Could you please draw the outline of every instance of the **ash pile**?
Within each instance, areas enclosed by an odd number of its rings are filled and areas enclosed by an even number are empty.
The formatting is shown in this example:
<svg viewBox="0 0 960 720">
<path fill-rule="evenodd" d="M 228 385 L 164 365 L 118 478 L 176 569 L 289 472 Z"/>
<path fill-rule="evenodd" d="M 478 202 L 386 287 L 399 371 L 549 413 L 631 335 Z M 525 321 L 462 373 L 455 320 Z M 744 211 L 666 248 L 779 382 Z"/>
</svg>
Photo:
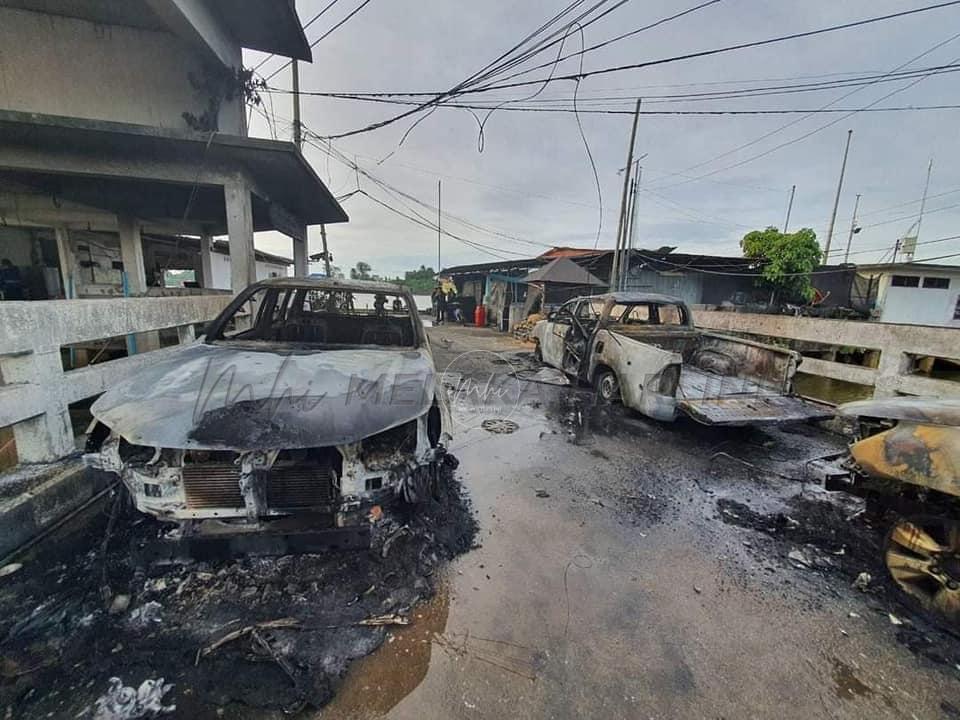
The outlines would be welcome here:
<svg viewBox="0 0 960 720">
<path fill-rule="evenodd" d="M 0 710 L 4 717 L 75 717 L 108 720 L 147 717 L 212 718 L 298 714 L 329 702 L 351 661 L 376 650 L 391 626 L 410 622 L 411 608 L 434 594 L 443 563 L 473 547 L 477 524 L 452 470 L 446 467 L 436 495 L 413 507 L 399 504 L 372 518 L 372 541 L 369 549 L 276 557 L 241 558 L 216 562 L 137 565 L 135 548 L 155 540 L 166 527 L 133 511 L 112 512 L 109 505 L 92 521 L 52 538 L 15 573 L 0 579 Z"/>
</svg>

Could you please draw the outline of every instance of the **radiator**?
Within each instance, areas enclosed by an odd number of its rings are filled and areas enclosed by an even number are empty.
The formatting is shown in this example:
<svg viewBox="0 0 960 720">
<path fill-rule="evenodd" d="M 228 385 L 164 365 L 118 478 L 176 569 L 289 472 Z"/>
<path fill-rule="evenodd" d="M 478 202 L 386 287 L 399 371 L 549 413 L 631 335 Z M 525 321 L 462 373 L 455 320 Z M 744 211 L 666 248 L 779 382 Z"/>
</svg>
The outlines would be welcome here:
<svg viewBox="0 0 960 720">
<path fill-rule="evenodd" d="M 335 472 L 330 465 L 310 463 L 306 464 L 276 465 L 267 473 L 267 505 L 270 510 L 279 510 L 330 509 L 335 500 Z M 239 467 L 232 464 L 220 463 L 185 464 L 182 473 L 182 481 L 188 509 L 244 508 L 244 502 L 239 487 Z"/>
</svg>

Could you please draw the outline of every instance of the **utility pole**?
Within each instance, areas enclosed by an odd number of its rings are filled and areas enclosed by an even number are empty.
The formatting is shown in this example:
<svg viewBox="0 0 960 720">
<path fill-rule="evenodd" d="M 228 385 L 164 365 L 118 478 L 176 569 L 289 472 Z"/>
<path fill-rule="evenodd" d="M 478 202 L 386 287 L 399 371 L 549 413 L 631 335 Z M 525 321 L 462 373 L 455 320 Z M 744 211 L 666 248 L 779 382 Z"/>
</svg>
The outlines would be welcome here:
<svg viewBox="0 0 960 720">
<path fill-rule="evenodd" d="M 303 144 L 301 114 L 299 74 L 298 60 L 293 60 L 292 65 L 293 113 L 293 141 L 297 148 L 302 151 Z M 328 248 L 325 224 L 320 225 L 325 272 L 327 278 L 331 278 L 331 265 L 330 254 Z M 308 243 L 305 237 L 304 244 Z M 305 249 L 309 252 L 309 248 Z"/>
<path fill-rule="evenodd" d="M 783 233 L 786 234 L 788 230 L 791 213 L 795 195 L 796 185 L 794 184 L 791 189 L 786 216 L 784 224 Z"/>
<path fill-rule="evenodd" d="M 441 268 L 441 180 L 438 179 L 438 197 L 437 220 L 437 267 L 438 281 Z"/>
<path fill-rule="evenodd" d="M 841 193 L 851 138 L 853 132 L 851 128 L 848 132 L 841 168 L 833 210 L 828 228 L 827 239 L 824 255 L 825 260 L 829 258 L 831 244 Z"/>
<path fill-rule="evenodd" d="M 640 184 L 642 177 L 642 166 L 638 165 L 636 178 L 632 182 L 631 192 L 632 200 L 628 227 L 626 233 L 627 255 L 627 262 L 621 265 L 621 276 L 620 289 L 625 291 L 629 262 L 629 258 L 631 257 L 634 246 L 634 240 L 636 217 Z"/>
<path fill-rule="evenodd" d="M 852 242 L 853 235 L 859 231 L 859 229 L 856 225 L 857 212 L 858 210 L 861 194 L 857 194 L 856 196 L 854 209 L 844 258 L 844 264 L 848 263 L 849 256 Z M 829 258 L 824 257 L 824 265 L 829 264 Z"/>
<path fill-rule="evenodd" d="M 931 158 L 929 162 L 921 204 L 916 230 L 916 239 L 919 240 L 920 228 L 925 208 L 932 168 L 933 159 Z"/>
<path fill-rule="evenodd" d="M 626 222 L 627 204 L 630 182 L 631 170 L 637 129 L 641 104 L 641 98 L 637 98 L 628 150 L 626 168 L 622 193 L 616 245 L 610 277 L 610 287 L 611 291 L 617 290 L 622 260 L 621 255 L 624 237 L 624 230 Z"/>
<path fill-rule="evenodd" d="M 324 261 L 325 265 L 325 274 L 327 278 L 331 278 L 331 263 L 330 254 L 328 250 L 326 230 L 324 224 L 320 225 Z"/>
<path fill-rule="evenodd" d="M 626 278 L 626 268 L 629 264 L 630 254 L 630 241 L 632 229 L 633 212 L 635 208 L 637 188 L 635 177 L 630 182 L 630 188 L 628 198 L 628 211 L 623 232 L 624 236 L 623 244 L 624 248 L 624 259 L 620 262 L 619 274 L 617 281 L 617 290 L 622 291 L 624 290 Z"/>
</svg>

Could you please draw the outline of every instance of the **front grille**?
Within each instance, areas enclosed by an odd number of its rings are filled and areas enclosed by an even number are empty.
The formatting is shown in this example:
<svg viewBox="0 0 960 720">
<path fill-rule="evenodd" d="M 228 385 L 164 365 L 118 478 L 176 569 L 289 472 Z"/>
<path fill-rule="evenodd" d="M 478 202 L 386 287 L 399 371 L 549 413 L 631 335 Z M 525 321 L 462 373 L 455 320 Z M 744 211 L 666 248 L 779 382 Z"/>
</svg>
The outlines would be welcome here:
<svg viewBox="0 0 960 720">
<path fill-rule="evenodd" d="M 267 485 L 267 502 L 270 509 L 287 510 L 325 507 L 333 503 L 335 492 L 334 484 L 335 476 L 333 469 L 329 465 L 311 464 L 298 464 L 285 466 L 275 465 L 269 475 Z"/>
<path fill-rule="evenodd" d="M 244 502 L 239 486 L 239 467 L 231 463 L 200 463 L 184 465 L 182 473 L 182 480 L 188 509 L 233 508 L 244 508 Z"/>
<path fill-rule="evenodd" d="M 273 510 L 295 510 L 311 508 L 319 509 L 331 506 L 335 499 L 335 472 L 329 464 L 275 464 L 267 476 L 267 506 Z M 244 502 L 239 486 L 239 467 L 232 464 L 211 463 L 185 464 L 182 473 L 182 481 L 188 509 L 244 508 Z"/>
</svg>

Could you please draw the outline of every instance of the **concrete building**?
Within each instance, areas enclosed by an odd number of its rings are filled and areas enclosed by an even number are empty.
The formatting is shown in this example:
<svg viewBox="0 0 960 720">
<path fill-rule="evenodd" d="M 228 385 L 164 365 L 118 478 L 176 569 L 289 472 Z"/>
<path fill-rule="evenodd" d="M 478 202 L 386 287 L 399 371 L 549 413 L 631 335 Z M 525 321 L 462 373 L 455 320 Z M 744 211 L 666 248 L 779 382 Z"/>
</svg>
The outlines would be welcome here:
<svg viewBox="0 0 960 720">
<path fill-rule="evenodd" d="M 97 0 L 7 0 L 0 9 L 0 86 L 4 91 L 0 98 L 0 258 L 16 254 L 22 275 L 44 276 L 56 267 L 63 297 L 78 297 L 84 284 L 123 286 L 123 295 L 143 295 L 147 287 L 143 234 L 199 237 L 199 263 L 204 267 L 213 262 L 212 236 L 230 236 L 232 290 L 238 290 L 257 278 L 253 244 L 254 231 L 278 230 L 290 236 L 297 272 L 307 272 L 306 226 L 344 221 L 348 218 L 299 151 L 290 143 L 247 138 L 246 104 L 255 92 L 241 62 L 244 47 L 309 61 L 311 52 L 290 0 L 128 0 L 122 3 Z M 90 256 L 94 239 L 81 233 L 103 233 L 120 249 L 121 260 L 99 268 Z"/>
<path fill-rule="evenodd" d="M 889 263 L 885 264 L 858 266 L 858 289 L 866 304 L 872 306 L 875 318 L 882 322 L 953 327 L 960 327 L 960 266 L 919 263 Z"/>
<path fill-rule="evenodd" d="M 256 256 L 253 233 L 276 230 L 290 237 L 296 274 L 308 274 L 307 226 L 349 219 L 298 149 L 291 143 L 251 138 L 247 136 L 246 106 L 257 98 L 252 73 L 241 66 L 244 47 L 309 62 L 312 53 L 291 0 L 5 0 L 0 5 L 0 255 L 4 300 L 0 305 L 0 451 L 7 452 L 11 435 L 20 462 L 43 462 L 63 457 L 76 449 L 71 411 L 145 363 L 166 344 L 192 340 L 194 327 L 212 318 L 230 299 L 229 293 L 207 294 L 222 286 L 236 292 L 261 277 L 287 271 L 282 259 Z M 113 359 L 97 348 L 115 347 L 117 338 L 126 338 L 127 356 Z M 200 289 L 164 289 L 173 270 L 179 285 L 194 282 Z M 75 363 L 80 344 L 92 364 Z M 228 269 L 217 250 L 229 251 Z M 52 298 L 38 302 L 18 302 L 27 298 Z"/>
</svg>

